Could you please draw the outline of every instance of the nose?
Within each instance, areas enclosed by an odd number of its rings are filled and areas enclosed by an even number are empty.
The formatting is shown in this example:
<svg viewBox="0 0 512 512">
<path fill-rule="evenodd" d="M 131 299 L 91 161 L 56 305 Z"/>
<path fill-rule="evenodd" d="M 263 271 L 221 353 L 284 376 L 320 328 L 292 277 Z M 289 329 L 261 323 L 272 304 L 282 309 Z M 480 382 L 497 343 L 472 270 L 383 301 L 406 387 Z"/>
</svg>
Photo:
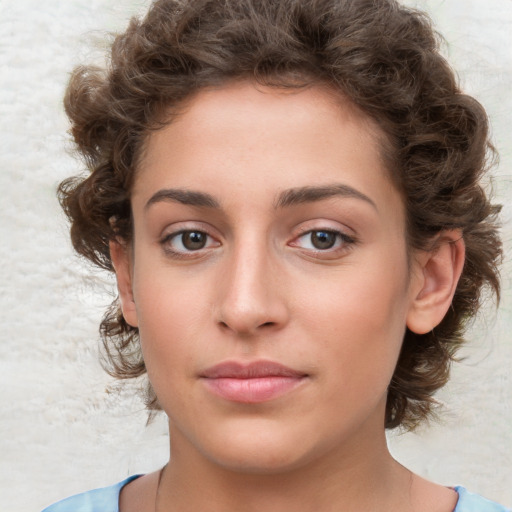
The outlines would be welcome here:
<svg viewBox="0 0 512 512">
<path fill-rule="evenodd" d="M 256 252 L 246 247 L 235 250 L 226 262 L 223 275 L 219 275 L 219 290 L 220 296 L 218 301 L 217 320 L 221 328 L 228 330 L 240 336 L 254 336 L 262 333 L 281 329 L 288 321 L 289 313 L 286 300 L 286 287 L 284 286 L 282 270 L 274 259 L 263 250 Z"/>
</svg>

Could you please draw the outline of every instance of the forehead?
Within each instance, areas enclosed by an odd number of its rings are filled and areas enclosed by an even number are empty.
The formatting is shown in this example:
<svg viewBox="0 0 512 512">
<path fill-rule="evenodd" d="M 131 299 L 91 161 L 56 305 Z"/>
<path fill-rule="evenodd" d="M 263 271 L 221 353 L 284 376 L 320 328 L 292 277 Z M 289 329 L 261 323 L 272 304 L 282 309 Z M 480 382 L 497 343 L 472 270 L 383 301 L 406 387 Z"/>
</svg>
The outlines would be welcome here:
<svg viewBox="0 0 512 512">
<path fill-rule="evenodd" d="M 269 87 L 249 81 L 236 81 L 217 87 L 204 88 L 180 104 L 176 114 L 170 113 L 171 124 L 176 126 L 180 136 L 184 139 L 189 136 L 195 137 L 199 131 L 211 136 L 219 132 L 220 122 L 225 132 L 230 124 L 234 135 L 240 135 L 243 127 L 249 127 L 253 138 L 259 137 L 269 134 L 270 127 L 290 132 L 303 128 L 316 133 L 328 142 L 329 135 L 338 129 L 336 121 L 342 119 L 345 125 L 351 124 L 358 127 L 357 134 L 361 140 L 375 142 L 382 146 L 387 138 L 375 121 L 365 114 L 340 92 L 324 84 L 320 84 L 303 87 Z M 149 138 L 154 140 L 158 138 L 158 131 Z"/>
<path fill-rule="evenodd" d="M 188 100 L 171 122 L 148 137 L 138 175 L 145 179 L 136 179 L 133 192 L 136 196 L 154 180 L 163 186 L 197 189 L 198 185 L 216 193 L 255 191 L 259 189 L 280 190 L 311 185 L 326 185 L 348 179 L 348 185 L 370 190 L 380 187 L 385 195 L 393 187 L 382 157 L 382 147 L 385 136 L 375 122 L 367 116 L 340 94 L 324 86 L 316 86 L 300 89 L 289 89 L 259 86 L 249 82 L 236 82 L 217 88 L 203 89 Z"/>
<path fill-rule="evenodd" d="M 351 102 L 340 92 L 325 84 L 283 87 L 277 86 L 268 86 L 246 80 L 240 80 L 226 83 L 217 87 L 208 87 L 201 89 L 183 102 L 182 113 L 186 113 L 188 119 L 184 119 L 182 123 L 202 121 L 206 123 L 219 116 L 219 110 L 232 117 L 240 122 L 248 114 L 253 115 L 254 107 L 262 108 L 262 116 L 283 120 L 283 113 L 289 114 L 293 111 L 294 119 L 310 123 L 321 114 L 328 114 L 333 115 L 337 112 L 345 118 L 365 120 L 371 125 L 371 121 Z"/>
</svg>

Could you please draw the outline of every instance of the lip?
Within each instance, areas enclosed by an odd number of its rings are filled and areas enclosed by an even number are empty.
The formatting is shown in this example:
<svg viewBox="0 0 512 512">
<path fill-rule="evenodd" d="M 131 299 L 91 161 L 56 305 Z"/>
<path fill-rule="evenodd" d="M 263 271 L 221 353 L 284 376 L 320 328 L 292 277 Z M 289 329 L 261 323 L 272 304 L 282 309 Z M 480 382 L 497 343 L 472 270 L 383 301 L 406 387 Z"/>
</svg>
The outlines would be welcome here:
<svg viewBox="0 0 512 512">
<path fill-rule="evenodd" d="M 272 361 L 258 361 L 247 364 L 231 361 L 218 364 L 205 370 L 200 375 L 208 391 L 229 401 L 244 403 L 260 403 L 275 399 L 291 391 L 303 383 L 308 375 Z"/>
</svg>

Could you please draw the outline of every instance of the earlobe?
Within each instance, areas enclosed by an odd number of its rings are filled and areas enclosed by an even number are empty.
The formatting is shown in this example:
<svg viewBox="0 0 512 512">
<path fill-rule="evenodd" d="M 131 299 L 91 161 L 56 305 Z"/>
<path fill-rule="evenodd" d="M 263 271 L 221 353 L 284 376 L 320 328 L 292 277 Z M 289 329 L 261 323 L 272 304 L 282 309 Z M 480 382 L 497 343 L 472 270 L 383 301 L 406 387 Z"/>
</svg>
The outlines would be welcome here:
<svg viewBox="0 0 512 512">
<path fill-rule="evenodd" d="M 424 252 L 417 258 L 414 278 L 415 282 L 412 300 L 407 317 L 407 327 L 412 331 L 418 334 L 424 334 L 429 332 L 441 322 L 450 306 L 464 265 L 465 247 L 461 231 L 457 230 L 444 231 L 440 234 L 433 250 Z"/>
<path fill-rule="evenodd" d="M 126 322 L 133 327 L 138 327 L 138 322 L 136 308 L 133 293 L 131 263 L 129 250 L 127 246 L 117 241 L 111 241 L 109 244 L 111 258 L 115 272 L 123 316 Z"/>
</svg>

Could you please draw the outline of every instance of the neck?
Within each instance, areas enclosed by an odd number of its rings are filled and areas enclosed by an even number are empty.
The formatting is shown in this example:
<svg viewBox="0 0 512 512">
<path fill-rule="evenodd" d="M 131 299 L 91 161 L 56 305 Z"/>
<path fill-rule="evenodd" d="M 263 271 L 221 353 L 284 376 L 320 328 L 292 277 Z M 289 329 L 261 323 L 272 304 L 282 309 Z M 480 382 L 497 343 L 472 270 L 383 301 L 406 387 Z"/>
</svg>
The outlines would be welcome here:
<svg viewBox="0 0 512 512">
<path fill-rule="evenodd" d="M 303 461 L 295 467 L 269 472 L 243 472 L 223 467 L 209 460 L 183 442 L 178 432 L 171 432 L 171 461 L 163 472 L 158 495 L 158 512 L 190 512 L 200 510 L 212 512 L 233 512 L 243 510 L 249 512 L 294 510 L 294 512 L 322 512 L 339 511 L 341 503 L 345 512 L 359 512 L 363 510 L 400 510 L 398 503 L 404 501 L 404 489 L 411 487 L 411 474 L 396 462 L 389 453 L 384 434 L 368 440 L 354 438 L 349 445 L 330 450 L 323 456 L 310 461 Z"/>
</svg>

